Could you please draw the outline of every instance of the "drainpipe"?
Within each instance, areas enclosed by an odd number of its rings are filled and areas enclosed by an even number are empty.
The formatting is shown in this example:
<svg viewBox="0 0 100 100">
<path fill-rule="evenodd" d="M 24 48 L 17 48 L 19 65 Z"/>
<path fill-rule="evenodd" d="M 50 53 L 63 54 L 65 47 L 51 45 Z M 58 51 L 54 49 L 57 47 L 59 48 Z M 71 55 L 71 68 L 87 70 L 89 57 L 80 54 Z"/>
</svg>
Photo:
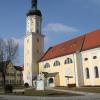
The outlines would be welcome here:
<svg viewBox="0 0 100 100">
<path fill-rule="evenodd" d="M 74 71 L 75 83 L 76 85 L 76 80 L 77 82 L 76 77 L 75 66 L 75 60 L 74 55 L 76 54 L 73 54 L 73 59 L 74 67 Z"/>
</svg>

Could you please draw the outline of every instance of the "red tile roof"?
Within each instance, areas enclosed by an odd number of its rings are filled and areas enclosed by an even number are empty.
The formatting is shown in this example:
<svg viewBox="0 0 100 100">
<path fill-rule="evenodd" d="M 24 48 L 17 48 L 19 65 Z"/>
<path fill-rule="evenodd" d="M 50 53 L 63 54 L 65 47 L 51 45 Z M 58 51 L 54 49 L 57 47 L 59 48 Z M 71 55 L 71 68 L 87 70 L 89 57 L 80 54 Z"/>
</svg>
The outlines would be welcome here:
<svg viewBox="0 0 100 100">
<path fill-rule="evenodd" d="M 100 46 L 100 30 L 96 30 L 96 31 L 89 33 L 87 33 L 84 41 L 84 46 L 83 44 L 82 50 L 86 50 L 98 47 Z"/>
<path fill-rule="evenodd" d="M 62 56 L 69 55 L 67 54 L 75 53 L 77 51 L 81 51 L 89 49 L 95 48 L 99 46 L 100 46 L 100 30 L 95 31 L 90 33 L 88 33 L 82 36 L 80 36 L 71 40 L 64 42 L 49 48 L 45 54 L 43 56 L 40 61 L 43 61 L 55 58 Z"/>
</svg>

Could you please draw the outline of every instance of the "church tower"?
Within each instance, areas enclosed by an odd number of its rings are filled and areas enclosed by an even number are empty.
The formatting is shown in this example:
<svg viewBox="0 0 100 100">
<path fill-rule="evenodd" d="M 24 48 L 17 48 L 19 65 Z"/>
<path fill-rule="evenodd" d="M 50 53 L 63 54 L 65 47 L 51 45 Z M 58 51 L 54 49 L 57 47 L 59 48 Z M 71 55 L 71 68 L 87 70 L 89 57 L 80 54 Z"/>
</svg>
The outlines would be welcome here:
<svg viewBox="0 0 100 100">
<path fill-rule="evenodd" d="M 40 59 L 44 51 L 44 36 L 41 32 L 42 19 L 42 15 L 40 10 L 37 9 L 37 0 L 32 0 L 32 6 L 28 13 L 27 12 L 26 23 L 26 33 L 24 39 L 24 71 L 23 76 L 24 80 L 24 84 L 27 83 L 31 86 L 32 86 L 32 83 L 35 76 L 39 73 L 39 69 L 38 62 Z"/>
</svg>

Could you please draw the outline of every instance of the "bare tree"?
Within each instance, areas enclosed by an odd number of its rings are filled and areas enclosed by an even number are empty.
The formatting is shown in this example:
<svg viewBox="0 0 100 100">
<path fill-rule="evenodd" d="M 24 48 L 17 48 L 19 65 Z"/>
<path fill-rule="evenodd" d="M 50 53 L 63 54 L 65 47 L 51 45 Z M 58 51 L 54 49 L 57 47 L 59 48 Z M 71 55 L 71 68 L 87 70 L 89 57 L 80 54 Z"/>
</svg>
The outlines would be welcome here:
<svg viewBox="0 0 100 100">
<path fill-rule="evenodd" d="M 18 47 L 19 47 L 18 43 L 15 39 L 3 40 L 5 39 L 0 39 L 0 71 L 2 75 L 3 83 L 5 89 L 5 84 L 6 84 L 5 80 L 6 70 L 7 67 L 10 62 L 13 63 L 14 63 L 15 59 L 16 61 L 18 51 Z"/>
<path fill-rule="evenodd" d="M 7 61 L 11 61 L 13 64 L 17 58 L 18 50 L 18 48 L 19 46 L 17 41 L 13 39 L 9 39 L 8 41 L 7 39 L 6 46 L 6 52 L 7 56 L 6 54 L 7 59 L 6 57 Z"/>
<path fill-rule="evenodd" d="M 3 83 L 5 87 L 5 66 L 4 62 L 5 58 L 5 52 L 4 54 L 5 50 L 5 43 L 3 39 L 0 39 L 0 71 L 2 75 Z"/>
</svg>

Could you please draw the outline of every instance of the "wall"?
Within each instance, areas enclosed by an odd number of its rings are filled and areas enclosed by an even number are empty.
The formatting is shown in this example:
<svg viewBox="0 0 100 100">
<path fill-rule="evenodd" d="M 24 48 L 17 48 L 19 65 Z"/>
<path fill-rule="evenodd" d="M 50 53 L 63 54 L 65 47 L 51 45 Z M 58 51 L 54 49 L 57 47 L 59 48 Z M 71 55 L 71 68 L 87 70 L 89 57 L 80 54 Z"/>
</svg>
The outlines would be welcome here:
<svg viewBox="0 0 100 100">
<path fill-rule="evenodd" d="M 24 72 L 23 73 L 24 83 L 28 83 L 28 84 L 32 85 L 32 35 L 31 34 L 27 36 L 26 36 L 24 40 Z"/>
<path fill-rule="evenodd" d="M 74 62 L 74 58 L 72 53 L 71 55 L 69 55 L 65 56 L 52 59 L 45 61 L 39 63 L 39 72 L 44 72 L 53 73 L 58 72 L 59 74 L 59 79 L 56 79 L 60 81 L 55 83 L 57 84 L 54 85 L 67 86 L 67 84 L 75 84 L 75 73 Z M 73 63 L 69 64 L 64 64 L 64 62 L 67 58 L 71 58 L 73 61 Z M 57 61 L 55 60 L 60 61 L 60 66 L 53 66 L 54 62 L 55 61 Z M 44 66 L 47 62 L 48 63 L 50 64 L 50 68 L 44 68 Z M 71 76 L 73 77 L 69 79 L 69 82 L 68 82 L 66 77 L 64 76 L 68 75 L 66 76 Z"/>
<path fill-rule="evenodd" d="M 82 52 L 82 60 L 83 64 L 82 62 L 83 66 L 84 80 L 84 85 L 87 86 L 87 85 L 94 86 L 100 85 L 100 48 L 96 48 L 94 49 L 93 49 L 85 51 Z M 99 78 L 95 78 L 94 67 L 97 66 L 99 71 Z M 88 79 L 86 78 L 86 74 L 85 69 L 88 68 L 90 73 L 90 78 Z M 97 56 L 97 58 L 95 59 L 93 59 L 93 56 Z M 88 60 L 86 61 L 83 59 L 88 58 Z"/>
</svg>

